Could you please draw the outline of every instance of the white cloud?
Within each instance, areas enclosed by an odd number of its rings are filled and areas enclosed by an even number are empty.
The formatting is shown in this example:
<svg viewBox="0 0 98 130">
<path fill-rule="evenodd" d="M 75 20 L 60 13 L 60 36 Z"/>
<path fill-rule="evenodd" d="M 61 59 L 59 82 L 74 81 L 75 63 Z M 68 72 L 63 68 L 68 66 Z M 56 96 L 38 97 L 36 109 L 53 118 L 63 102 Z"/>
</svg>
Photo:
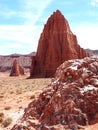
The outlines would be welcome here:
<svg viewBox="0 0 98 130">
<path fill-rule="evenodd" d="M 17 0 L 18 5 L 15 6 L 15 10 L 13 7 L 12 9 L 10 4 L 6 4 L 4 1 L 4 3 L 0 2 L 0 16 L 4 17 L 4 18 L 8 19 L 12 18 L 13 20 L 14 16 L 16 18 L 21 18 L 19 19 L 24 21 L 24 24 L 34 25 L 39 18 L 42 14 L 45 9 L 53 0 L 44 0 L 46 1 L 40 0 Z"/>
<path fill-rule="evenodd" d="M 86 25 L 81 25 L 77 27 L 74 27 L 73 30 L 74 33 L 77 37 L 78 42 L 80 46 L 86 49 L 88 48 L 93 49 L 98 49 L 98 34 L 97 36 L 98 32 L 98 24 L 94 25 L 88 24 L 84 24 Z"/>
<path fill-rule="evenodd" d="M 21 17 L 25 18 L 25 20 L 24 24 L 34 25 L 40 17 L 45 9 L 53 0 L 44 0 L 46 1 L 38 0 L 33 1 L 35 0 L 21 0 L 20 2 L 22 10 L 21 15 Z"/>
<path fill-rule="evenodd" d="M 0 26 L 0 54 L 2 54 L 9 52 L 5 50 L 8 50 L 8 48 L 10 53 L 15 53 L 13 52 L 20 53 L 18 52 L 24 53 L 28 53 L 34 51 L 36 51 L 40 34 L 42 30 L 42 26 L 33 26 L 29 25 L 31 26 L 25 25 L 4 25 Z M 1 53 L 2 51 L 3 50 L 4 50 L 3 53 Z"/>
<path fill-rule="evenodd" d="M 19 7 L 17 9 L 19 10 L 15 11 L 15 10 L 10 8 L 8 4 L 7 6 L 5 2 L 4 4 L 6 5 L 1 5 L 1 2 L 0 4 L 0 8 L 1 8 L 0 12 L 0 16 L 1 16 L 7 19 L 12 18 L 13 21 L 14 18 L 18 18 L 20 21 L 24 21 L 23 25 L 14 25 L 14 22 L 13 25 L 0 25 L 0 54 L 15 53 L 13 52 L 19 53 L 21 49 L 22 54 L 23 52 L 25 53 L 29 52 L 36 51 L 40 34 L 42 31 L 43 25 L 36 25 L 37 20 L 39 19 L 45 9 L 53 0 L 44 0 L 46 1 L 40 0 L 18 0 Z M 12 21 L 10 22 L 12 23 Z M 2 51 L 3 50 L 5 51 Z"/>
<path fill-rule="evenodd" d="M 92 6 L 97 7 L 98 7 L 98 0 L 92 0 L 90 3 Z"/>
</svg>

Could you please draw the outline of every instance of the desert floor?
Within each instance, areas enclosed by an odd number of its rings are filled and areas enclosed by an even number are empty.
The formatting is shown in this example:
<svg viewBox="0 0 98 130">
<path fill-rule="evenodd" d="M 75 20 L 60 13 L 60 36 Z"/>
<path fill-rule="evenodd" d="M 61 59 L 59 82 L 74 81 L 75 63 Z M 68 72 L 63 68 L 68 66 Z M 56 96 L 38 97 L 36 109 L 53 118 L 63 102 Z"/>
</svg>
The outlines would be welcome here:
<svg viewBox="0 0 98 130">
<path fill-rule="evenodd" d="M 48 79 L 40 79 L 42 78 L 36 79 L 27 79 L 27 78 L 29 75 L 28 74 L 24 76 L 18 77 L 9 77 L 9 74 L 0 73 L 0 130 L 10 130 L 13 125 L 14 124 L 16 123 L 18 118 L 22 116 L 25 107 L 26 108 L 28 106 L 29 102 L 31 102 L 34 97 L 38 96 L 40 92 L 42 92 L 45 87 L 51 82 L 51 79 L 47 78 Z M 98 124 L 95 124 L 95 125 L 84 128 L 84 130 L 98 130 Z"/>
<path fill-rule="evenodd" d="M 49 79 L 28 79 L 26 78 L 30 75 L 27 75 L 19 77 L 9 77 L 9 74 L 6 74 L 0 73 L 0 113 L 1 117 L 0 122 L 0 130 L 10 130 L 10 129 L 12 126 L 23 113 L 24 108 L 27 107 L 28 103 L 31 102 L 34 97 L 38 96 L 41 91 L 48 85 L 51 80 L 51 79 L 47 78 Z"/>
</svg>

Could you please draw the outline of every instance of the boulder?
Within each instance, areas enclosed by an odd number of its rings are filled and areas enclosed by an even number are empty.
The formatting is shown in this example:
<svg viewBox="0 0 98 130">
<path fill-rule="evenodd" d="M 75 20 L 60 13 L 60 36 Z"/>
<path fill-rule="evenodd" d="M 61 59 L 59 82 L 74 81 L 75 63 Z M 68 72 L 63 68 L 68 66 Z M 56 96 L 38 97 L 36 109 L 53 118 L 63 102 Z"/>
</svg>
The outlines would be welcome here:
<svg viewBox="0 0 98 130">
<path fill-rule="evenodd" d="M 24 128 L 28 130 L 34 130 L 32 129 L 39 130 L 58 130 L 62 129 L 69 130 L 76 130 L 81 129 L 88 125 L 89 124 L 93 124 L 98 123 L 98 57 L 88 57 L 80 60 L 78 59 L 65 61 L 61 66 L 57 68 L 55 76 L 52 80 L 51 82 L 41 94 L 30 103 L 26 109 L 25 109 L 23 117 L 20 120 L 12 129 L 13 130 L 21 130 Z"/>
</svg>

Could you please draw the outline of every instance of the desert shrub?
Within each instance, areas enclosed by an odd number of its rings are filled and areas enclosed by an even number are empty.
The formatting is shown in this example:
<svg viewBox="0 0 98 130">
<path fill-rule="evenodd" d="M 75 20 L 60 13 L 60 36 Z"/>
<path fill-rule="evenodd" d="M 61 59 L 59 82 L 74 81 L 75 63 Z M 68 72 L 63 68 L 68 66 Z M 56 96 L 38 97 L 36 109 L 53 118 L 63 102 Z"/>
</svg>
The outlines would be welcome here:
<svg viewBox="0 0 98 130">
<path fill-rule="evenodd" d="M 36 98 L 35 97 L 35 95 L 33 95 L 29 98 L 32 99 Z"/>
<path fill-rule="evenodd" d="M 10 90 L 10 94 L 13 94 L 15 92 L 11 91 Z"/>
<path fill-rule="evenodd" d="M 0 98 L 4 98 L 4 96 L 2 95 L 0 95 Z"/>
<path fill-rule="evenodd" d="M 17 89 L 16 92 L 17 96 L 19 94 L 22 94 L 22 90 L 21 89 Z"/>
<path fill-rule="evenodd" d="M 2 123 L 2 126 L 5 127 L 9 126 L 12 122 L 12 118 L 8 118 L 10 117 L 6 118 Z"/>
<path fill-rule="evenodd" d="M 7 110 L 10 110 L 11 108 L 11 106 L 8 106 L 3 109 Z"/>
<path fill-rule="evenodd" d="M 0 113 L 0 123 L 3 122 L 4 117 L 4 113 Z"/>
</svg>

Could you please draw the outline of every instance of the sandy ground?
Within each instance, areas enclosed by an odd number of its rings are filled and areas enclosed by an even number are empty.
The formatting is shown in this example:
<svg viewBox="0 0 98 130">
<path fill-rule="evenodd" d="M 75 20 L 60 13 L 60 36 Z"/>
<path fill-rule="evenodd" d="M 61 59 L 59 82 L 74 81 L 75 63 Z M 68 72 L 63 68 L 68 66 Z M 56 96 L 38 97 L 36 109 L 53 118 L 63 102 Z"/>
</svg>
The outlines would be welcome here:
<svg viewBox="0 0 98 130">
<path fill-rule="evenodd" d="M 34 97 L 38 96 L 39 93 L 48 85 L 51 80 L 51 79 L 47 78 L 49 79 L 27 79 L 28 75 L 23 76 L 19 77 L 9 77 L 9 74 L 6 74 L 0 73 L 0 111 L 1 115 L 3 113 L 4 115 L 3 120 L 0 124 L 0 130 L 10 130 L 10 129 L 17 120 L 18 118 L 22 116 L 24 108 L 28 106 L 29 102 L 31 102 Z M 10 118 L 12 120 L 10 126 L 9 124 L 7 128 L 5 124 L 5 123 L 8 118 Z"/>
<path fill-rule="evenodd" d="M 41 91 L 50 83 L 51 79 L 47 78 L 49 79 L 27 79 L 27 78 L 29 75 L 28 74 L 24 76 L 18 77 L 9 77 L 9 74 L 0 73 L 0 114 L 1 116 L 3 112 L 2 122 L 1 120 L 0 123 L 0 130 L 10 130 L 13 125 L 14 124 L 16 123 L 18 118 L 21 117 L 24 111 L 24 108 L 26 108 L 30 102 L 31 102 L 34 97 L 38 96 Z M 84 130 L 98 130 L 98 122 L 97 124 L 90 126 L 84 128 Z M 7 122 L 8 119 L 10 125 L 6 126 Z"/>
</svg>

